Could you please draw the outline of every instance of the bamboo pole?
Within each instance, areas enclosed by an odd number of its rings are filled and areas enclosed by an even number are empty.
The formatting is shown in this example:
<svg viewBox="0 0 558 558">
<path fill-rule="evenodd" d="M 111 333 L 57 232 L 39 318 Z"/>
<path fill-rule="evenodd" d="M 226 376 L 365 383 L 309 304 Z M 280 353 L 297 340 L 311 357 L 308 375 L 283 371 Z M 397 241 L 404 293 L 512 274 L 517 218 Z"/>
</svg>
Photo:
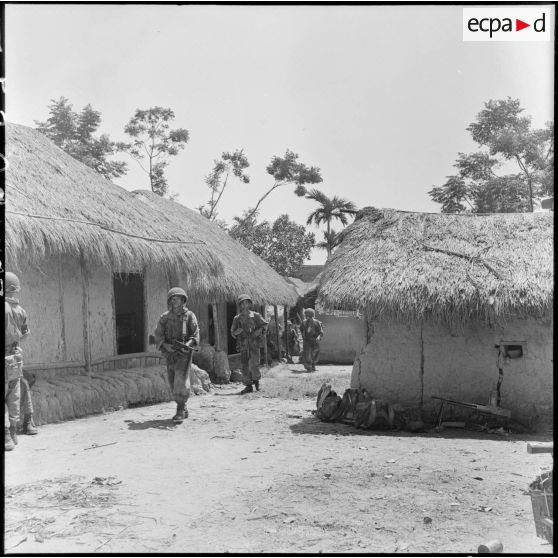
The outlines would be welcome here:
<svg viewBox="0 0 558 558">
<path fill-rule="evenodd" d="M 274 308 L 274 312 L 276 328 L 276 341 L 278 353 L 278 360 L 280 363 L 281 359 L 281 355 L 280 338 L 279 328 L 278 311 L 277 304 L 272 307 Z"/>
</svg>

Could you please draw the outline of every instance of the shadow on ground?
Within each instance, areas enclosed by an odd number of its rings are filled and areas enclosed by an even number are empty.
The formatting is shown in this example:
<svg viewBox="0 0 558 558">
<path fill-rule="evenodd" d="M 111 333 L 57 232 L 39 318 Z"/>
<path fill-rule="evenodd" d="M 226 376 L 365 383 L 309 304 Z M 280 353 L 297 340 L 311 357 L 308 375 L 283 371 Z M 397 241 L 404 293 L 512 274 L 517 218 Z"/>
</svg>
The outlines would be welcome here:
<svg viewBox="0 0 558 558">
<path fill-rule="evenodd" d="M 165 419 L 161 420 L 149 420 L 141 422 L 137 421 L 130 420 L 126 420 L 129 430 L 145 430 L 151 428 L 166 430 L 175 428 L 180 425 L 173 422 L 172 419 Z"/>
<path fill-rule="evenodd" d="M 552 434 L 515 434 L 501 435 L 464 429 L 456 429 L 448 428 L 440 432 L 433 431 L 411 432 L 403 430 L 373 429 L 360 429 L 351 424 L 340 422 L 324 422 L 313 416 L 304 418 L 299 422 L 288 427 L 295 434 L 309 434 L 314 435 L 357 436 L 410 437 L 433 438 L 460 439 L 487 439 L 504 442 L 531 441 L 540 442 L 553 441 Z"/>
</svg>

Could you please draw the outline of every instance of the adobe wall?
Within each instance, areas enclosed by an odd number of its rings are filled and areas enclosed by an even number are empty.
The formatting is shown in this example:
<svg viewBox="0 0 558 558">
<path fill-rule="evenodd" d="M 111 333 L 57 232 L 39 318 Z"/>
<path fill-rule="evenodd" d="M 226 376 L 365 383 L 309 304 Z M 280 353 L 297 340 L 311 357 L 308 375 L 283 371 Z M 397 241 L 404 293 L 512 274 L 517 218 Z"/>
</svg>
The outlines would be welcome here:
<svg viewBox="0 0 558 558">
<path fill-rule="evenodd" d="M 487 404 L 490 391 L 494 389 L 498 380 L 498 349 L 494 346 L 502 344 L 522 345 L 523 357 L 503 360 L 502 407 L 512 410 L 517 418 L 536 415 L 547 417 L 552 414 L 553 402 L 552 320 L 514 320 L 493 328 L 482 322 L 472 322 L 462 331 L 449 329 L 435 324 L 413 325 L 374 323 L 369 343 L 355 361 L 351 382 L 352 387 L 366 387 L 376 397 L 408 405 L 422 405 L 425 410 L 439 405 L 430 396 L 435 395 L 450 399 Z"/>
<path fill-rule="evenodd" d="M 324 336 L 320 345 L 320 362 L 324 363 L 347 364 L 352 364 L 357 356 L 360 354 L 366 344 L 366 329 L 364 320 L 353 317 L 340 317 L 332 315 L 321 314 L 317 314 L 316 318 L 323 323 L 324 329 Z"/>
<path fill-rule="evenodd" d="M 87 278 L 88 314 L 89 323 L 88 328 L 88 336 L 92 360 L 109 357 L 117 354 L 116 337 L 116 329 L 114 305 L 113 273 L 106 269 L 87 265 L 86 270 Z M 83 325 L 75 323 L 75 327 L 81 327 L 83 331 Z"/>
<path fill-rule="evenodd" d="M 40 265 L 21 264 L 18 269 L 7 264 L 7 270 L 17 274 L 21 283 L 21 291 L 19 295 L 20 304 L 27 312 L 30 335 L 22 344 L 25 364 L 62 361 L 72 357 L 79 361 L 84 359 L 81 321 L 76 335 L 74 321 L 81 320 L 81 312 L 82 304 L 81 289 L 70 289 L 66 290 L 60 283 L 60 274 L 63 273 L 64 281 L 73 275 L 80 281 L 80 266 L 72 259 L 61 262 L 56 258 L 42 261 Z"/>
</svg>

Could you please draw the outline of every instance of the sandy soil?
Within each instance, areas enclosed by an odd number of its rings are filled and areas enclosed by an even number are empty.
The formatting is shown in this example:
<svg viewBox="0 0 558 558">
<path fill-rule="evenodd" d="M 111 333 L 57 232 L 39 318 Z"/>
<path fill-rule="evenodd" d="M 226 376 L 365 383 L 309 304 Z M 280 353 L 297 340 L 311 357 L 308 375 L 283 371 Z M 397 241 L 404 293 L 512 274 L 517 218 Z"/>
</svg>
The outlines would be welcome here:
<svg viewBox="0 0 558 558">
<path fill-rule="evenodd" d="M 211 395 L 193 397 L 189 403 L 190 417 L 183 425 L 172 425 L 173 405 L 165 404 L 126 410 L 55 425 L 44 425 L 37 436 L 21 436 L 17 449 L 5 455 L 6 475 L 5 552 L 10 553 L 172 552 L 245 553 L 265 552 L 384 553 L 474 553 L 480 544 L 496 537 L 503 542 L 505 553 L 552 553 L 552 546 L 536 536 L 527 485 L 551 460 L 550 456 L 526 453 L 526 440 L 550 441 L 552 436 L 499 436 L 454 430 L 421 434 L 357 430 L 349 425 L 323 423 L 313 417 L 315 391 L 324 378 L 341 391 L 349 385 L 350 367 L 322 367 L 317 374 L 304 374 L 301 365 L 281 366 L 267 372 L 261 392 L 238 397 L 239 384 L 217 387 Z"/>
</svg>

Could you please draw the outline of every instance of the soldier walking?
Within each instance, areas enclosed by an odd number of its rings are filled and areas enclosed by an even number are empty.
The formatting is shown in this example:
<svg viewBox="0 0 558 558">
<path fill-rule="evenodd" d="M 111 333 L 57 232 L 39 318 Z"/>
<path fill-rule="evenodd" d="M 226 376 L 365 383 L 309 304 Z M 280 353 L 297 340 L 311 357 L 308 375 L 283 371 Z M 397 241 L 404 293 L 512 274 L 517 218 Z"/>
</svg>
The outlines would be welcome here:
<svg viewBox="0 0 558 558">
<path fill-rule="evenodd" d="M 243 382 L 246 386 L 239 394 L 253 393 L 254 389 L 259 390 L 260 386 L 261 375 L 259 367 L 260 361 L 260 349 L 266 341 L 265 333 L 268 324 L 259 313 L 251 310 L 252 302 L 251 298 L 247 295 L 240 295 L 237 301 L 240 313 L 234 317 L 231 328 L 231 334 L 237 341 L 237 349 L 240 353 L 243 378 Z"/>
<path fill-rule="evenodd" d="M 322 323 L 314 318 L 316 312 L 311 307 L 304 310 L 305 321 L 303 320 L 300 328 L 303 339 L 303 346 L 304 366 L 307 371 L 316 371 L 316 366 L 320 351 L 320 341 L 323 336 L 323 327 Z"/>
<path fill-rule="evenodd" d="M 191 393 L 190 376 L 190 370 L 192 359 L 192 352 L 199 347 L 200 336 L 196 315 L 186 307 L 187 297 L 186 292 L 181 288 L 173 288 L 168 291 L 167 300 L 168 311 L 161 315 L 154 334 L 156 346 L 166 358 L 167 364 L 167 375 L 170 389 L 177 405 L 176 413 L 172 420 L 176 423 L 182 423 L 188 416 L 186 405 Z"/>
<path fill-rule="evenodd" d="M 20 414 L 20 394 L 23 365 L 23 353 L 19 345 L 29 334 L 26 311 L 19 305 L 17 294 L 21 289 L 19 279 L 14 273 L 6 272 L 5 277 L 6 290 L 5 303 L 5 451 L 10 451 L 14 449 L 18 442 L 16 430 Z"/>
</svg>

